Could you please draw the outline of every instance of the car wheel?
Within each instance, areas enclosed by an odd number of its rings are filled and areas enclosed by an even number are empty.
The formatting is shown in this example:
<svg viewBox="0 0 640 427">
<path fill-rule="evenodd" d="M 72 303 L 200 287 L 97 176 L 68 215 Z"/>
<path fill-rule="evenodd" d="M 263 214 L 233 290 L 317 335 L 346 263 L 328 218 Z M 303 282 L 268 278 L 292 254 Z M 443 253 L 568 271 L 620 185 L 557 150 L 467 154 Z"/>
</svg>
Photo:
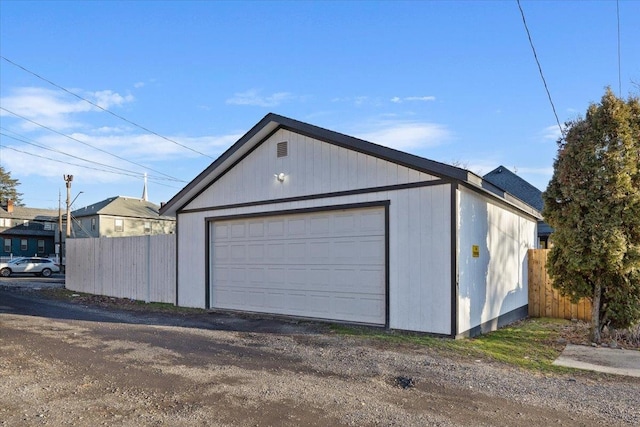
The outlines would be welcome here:
<svg viewBox="0 0 640 427">
<path fill-rule="evenodd" d="M 9 277 L 11 273 L 11 270 L 8 268 L 2 268 L 4 269 L 0 270 L 0 276 L 5 277 Z"/>
<path fill-rule="evenodd" d="M 46 268 L 42 270 L 41 275 L 44 277 L 50 277 L 52 273 L 52 270 L 47 268 Z"/>
</svg>

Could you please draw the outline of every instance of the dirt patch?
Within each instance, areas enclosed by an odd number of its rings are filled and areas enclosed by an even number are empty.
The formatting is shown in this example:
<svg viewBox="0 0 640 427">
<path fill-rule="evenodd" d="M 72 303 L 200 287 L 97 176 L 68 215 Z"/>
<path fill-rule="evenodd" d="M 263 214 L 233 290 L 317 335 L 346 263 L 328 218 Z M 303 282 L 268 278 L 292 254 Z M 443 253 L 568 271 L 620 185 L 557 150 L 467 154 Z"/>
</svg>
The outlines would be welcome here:
<svg viewBox="0 0 640 427">
<path fill-rule="evenodd" d="M 283 323 L 284 329 L 247 330 L 239 327 L 217 329 L 198 327 L 191 313 L 159 315 L 131 314 L 111 306 L 107 314 L 103 309 L 80 316 L 45 316 L 33 311 L 28 315 L 0 313 L 0 425 L 15 426 L 48 425 L 128 425 L 218 426 L 435 425 L 446 426 L 469 425 L 638 425 L 640 419 L 635 408 L 640 408 L 639 381 L 596 374 L 564 375 L 537 375 L 492 362 L 445 357 L 427 348 L 400 346 L 335 335 L 308 325 Z M 67 304 L 66 311 L 85 310 L 86 300 L 80 304 Z M 86 316 L 93 313 L 111 321 L 92 320 Z M 404 379 L 410 387 L 399 386 L 398 378 Z M 40 300 L 30 307 L 45 307 Z M 237 322 L 230 316 L 229 323 Z"/>
</svg>

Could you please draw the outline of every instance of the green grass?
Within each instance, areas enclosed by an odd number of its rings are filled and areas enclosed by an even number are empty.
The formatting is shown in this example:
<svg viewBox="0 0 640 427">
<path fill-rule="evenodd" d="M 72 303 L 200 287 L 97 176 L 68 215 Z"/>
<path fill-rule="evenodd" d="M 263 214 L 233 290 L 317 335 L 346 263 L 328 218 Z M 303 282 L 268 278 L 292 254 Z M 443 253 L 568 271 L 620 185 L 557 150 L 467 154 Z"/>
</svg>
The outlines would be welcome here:
<svg viewBox="0 0 640 427">
<path fill-rule="evenodd" d="M 569 372 L 567 368 L 552 365 L 553 361 L 559 356 L 564 346 L 557 341 L 562 337 L 562 332 L 572 328 L 572 322 L 564 320 L 543 318 L 524 320 L 502 329 L 473 338 L 456 339 L 438 338 L 422 334 L 416 334 L 393 331 L 383 331 L 370 328 L 362 328 L 339 325 L 333 325 L 332 329 L 335 333 L 359 337 L 390 344 L 427 347 L 448 356 L 496 361 L 510 365 L 539 372 Z"/>
</svg>

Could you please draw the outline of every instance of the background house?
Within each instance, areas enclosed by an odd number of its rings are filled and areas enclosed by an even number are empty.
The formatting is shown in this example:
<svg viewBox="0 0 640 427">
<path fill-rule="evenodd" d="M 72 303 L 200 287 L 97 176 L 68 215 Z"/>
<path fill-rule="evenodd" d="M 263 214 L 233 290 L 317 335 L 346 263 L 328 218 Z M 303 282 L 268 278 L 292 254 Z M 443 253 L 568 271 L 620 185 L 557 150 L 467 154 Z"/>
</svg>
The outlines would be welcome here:
<svg viewBox="0 0 640 427">
<path fill-rule="evenodd" d="M 544 204 L 541 191 L 537 188 L 502 165 L 485 175 L 483 178 L 498 187 L 521 200 L 541 212 Z M 549 248 L 549 238 L 554 230 L 545 222 L 541 219 L 538 223 L 538 248 Z"/>
<path fill-rule="evenodd" d="M 367 324 L 451 336 L 474 335 L 526 316 L 528 300 L 526 259 L 527 249 L 537 247 L 536 224 L 541 217 L 538 211 L 471 172 L 270 113 L 160 209 L 161 214 L 177 216 L 177 304 L 183 306 L 240 310 Z"/>
<path fill-rule="evenodd" d="M 4 259 L 13 257 L 26 256 L 38 256 L 55 257 L 56 253 L 55 245 L 58 238 L 58 224 L 59 214 L 58 210 L 41 209 L 16 206 L 10 200 L 4 202 L 0 208 L 0 257 Z"/>
<path fill-rule="evenodd" d="M 115 196 L 76 210 L 71 213 L 72 219 L 72 232 L 71 237 L 81 238 L 92 237 L 117 237 L 147 235 L 168 234 L 175 232 L 175 217 L 159 215 L 160 206 L 140 198 Z"/>
</svg>

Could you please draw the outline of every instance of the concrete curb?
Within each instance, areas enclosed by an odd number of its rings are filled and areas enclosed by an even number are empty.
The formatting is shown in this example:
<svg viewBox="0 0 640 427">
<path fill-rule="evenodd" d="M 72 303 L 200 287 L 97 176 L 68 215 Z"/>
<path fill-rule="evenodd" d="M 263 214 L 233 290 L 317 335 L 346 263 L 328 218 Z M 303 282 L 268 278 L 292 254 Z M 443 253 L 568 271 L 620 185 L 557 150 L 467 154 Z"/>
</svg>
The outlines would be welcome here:
<svg viewBox="0 0 640 427">
<path fill-rule="evenodd" d="M 575 345 L 569 344 L 565 348 L 559 358 L 553 362 L 554 365 L 619 375 L 635 377 L 640 377 L 640 351 Z"/>
</svg>

